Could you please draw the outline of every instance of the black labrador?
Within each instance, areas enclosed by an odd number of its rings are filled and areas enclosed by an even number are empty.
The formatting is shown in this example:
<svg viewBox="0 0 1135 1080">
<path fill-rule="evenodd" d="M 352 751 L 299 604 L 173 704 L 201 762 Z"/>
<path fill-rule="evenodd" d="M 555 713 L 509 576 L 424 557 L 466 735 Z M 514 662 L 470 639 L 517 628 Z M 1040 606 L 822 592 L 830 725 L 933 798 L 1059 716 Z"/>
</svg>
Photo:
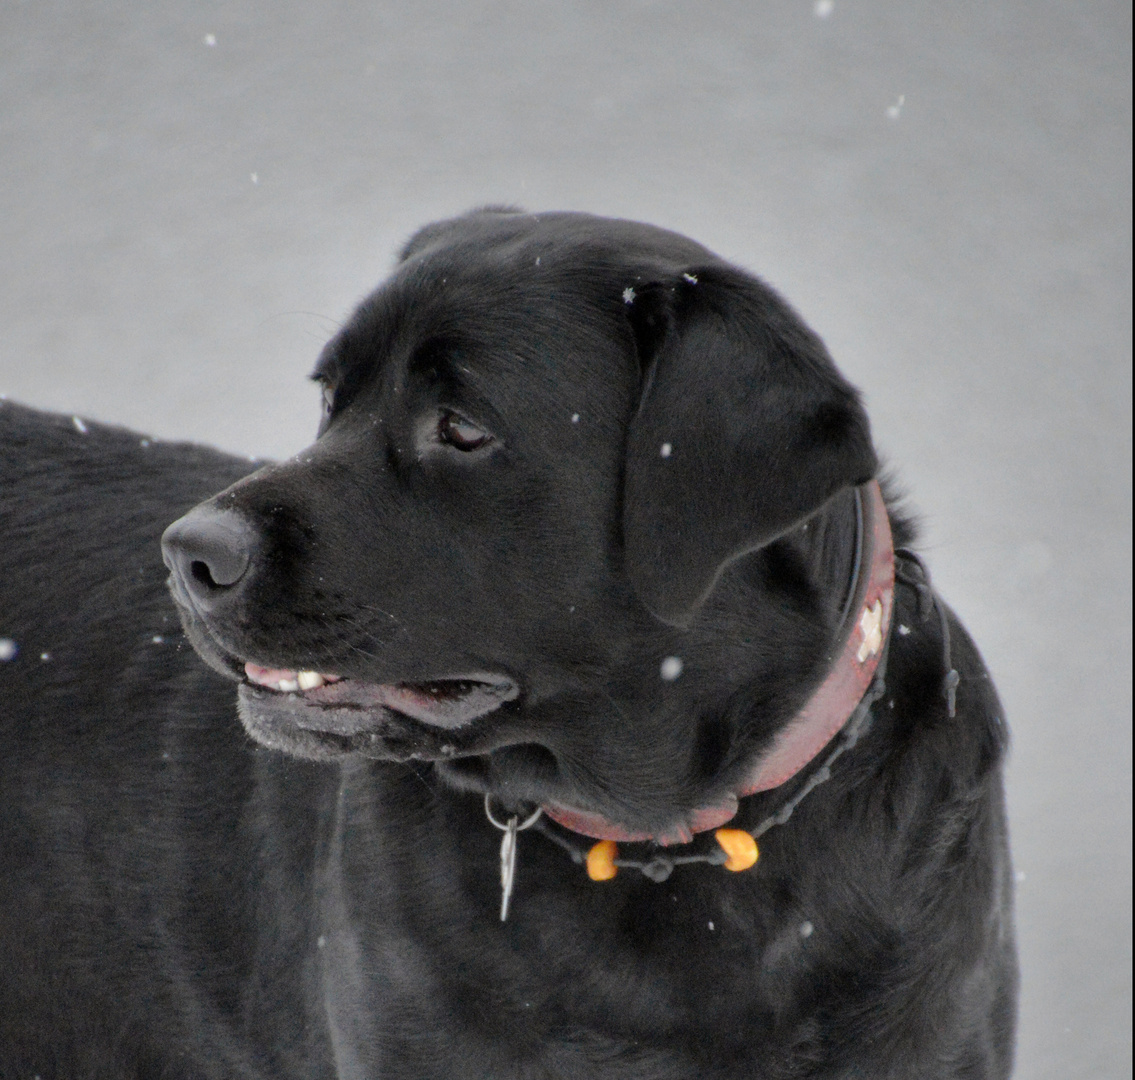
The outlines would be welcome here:
<svg viewBox="0 0 1135 1080">
<path fill-rule="evenodd" d="M 904 519 L 882 499 L 866 413 L 819 340 L 769 287 L 679 235 L 629 222 L 491 208 L 424 228 L 407 245 L 394 272 L 325 348 L 314 373 L 324 395 L 318 440 L 291 461 L 258 467 L 199 447 L 163 443 L 81 421 L 0 405 L 0 705 L 3 723 L 0 891 L 0 1076 L 7 1078 L 527 1078 L 1004 1078 L 1011 1068 L 1017 978 L 1001 768 L 1007 737 L 996 694 L 973 642 L 930 586 Z"/>
</svg>

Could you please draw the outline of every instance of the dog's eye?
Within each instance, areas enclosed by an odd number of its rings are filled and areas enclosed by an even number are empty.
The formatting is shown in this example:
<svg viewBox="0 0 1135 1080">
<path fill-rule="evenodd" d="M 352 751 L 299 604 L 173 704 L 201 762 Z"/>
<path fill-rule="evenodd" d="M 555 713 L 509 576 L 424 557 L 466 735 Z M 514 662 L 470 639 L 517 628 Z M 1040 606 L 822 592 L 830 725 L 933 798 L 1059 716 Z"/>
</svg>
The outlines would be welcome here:
<svg viewBox="0 0 1135 1080">
<path fill-rule="evenodd" d="M 439 442 L 465 452 L 470 452 L 479 449 L 492 441 L 493 436 L 465 418 L 447 409 L 439 415 L 437 434 Z"/>
</svg>

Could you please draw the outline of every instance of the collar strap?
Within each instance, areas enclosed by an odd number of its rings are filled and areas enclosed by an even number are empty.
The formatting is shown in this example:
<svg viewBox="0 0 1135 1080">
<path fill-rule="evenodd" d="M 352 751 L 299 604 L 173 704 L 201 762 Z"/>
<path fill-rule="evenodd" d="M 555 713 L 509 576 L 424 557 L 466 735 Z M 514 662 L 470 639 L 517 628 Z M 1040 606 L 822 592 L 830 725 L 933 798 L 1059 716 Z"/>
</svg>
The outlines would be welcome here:
<svg viewBox="0 0 1135 1080">
<path fill-rule="evenodd" d="M 543 804 L 548 817 L 570 831 L 603 840 L 640 841 L 652 840 L 663 846 L 690 842 L 694 834 L 716 828 L 735 817 L 741 798 L 781 786 L 808 766 L 846 725 L 870 687 L 881 658 L 891 622 L 895 576 L 895 555 L 888 515 L 878 482 L 873 480 L 855 490 L 858 530 L 854 579 L 840 631 L 828 657 L 828 673 L 795 717 L 779 731 L 770 748 L 755 762 L 736 789 L 714 804 L 696 809 L 684 820 L 675 823 L 658 835 L 627 830 L 600 815 L 555 804 Z"/>
</svg>

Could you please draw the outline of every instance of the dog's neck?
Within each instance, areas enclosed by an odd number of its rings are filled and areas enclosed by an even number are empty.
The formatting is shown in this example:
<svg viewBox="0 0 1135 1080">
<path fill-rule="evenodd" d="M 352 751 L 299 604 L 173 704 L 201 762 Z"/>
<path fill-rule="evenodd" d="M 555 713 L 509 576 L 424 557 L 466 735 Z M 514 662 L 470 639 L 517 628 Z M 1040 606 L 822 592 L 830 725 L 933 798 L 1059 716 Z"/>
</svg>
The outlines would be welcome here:
<svg viewBox="0 0 1135 1080">
<path fill-rule="evenodd" d="M 747 770 L 739 784 L 715 803 L 695 809 L 687 819 L 658 834 L 630 831 L 594 813 L 549 803 L 542 807 L 547 816 L 568 830 L 593 838 L 624 841 L 653 841 L 662 845 L 688 843 L 696 833 L 716 828 L 736 816 L 741 798 L 781 786 L 805 769 L 844 727 L 872 682 L 891 623 L 895 577 L 894 548 L 888 515 L 878 482 L 873 480 L 855 490 L 856 542 L 847 597 L 823 678 L 802 708 L 777 734 L 772 743 Z"/>
</svg>

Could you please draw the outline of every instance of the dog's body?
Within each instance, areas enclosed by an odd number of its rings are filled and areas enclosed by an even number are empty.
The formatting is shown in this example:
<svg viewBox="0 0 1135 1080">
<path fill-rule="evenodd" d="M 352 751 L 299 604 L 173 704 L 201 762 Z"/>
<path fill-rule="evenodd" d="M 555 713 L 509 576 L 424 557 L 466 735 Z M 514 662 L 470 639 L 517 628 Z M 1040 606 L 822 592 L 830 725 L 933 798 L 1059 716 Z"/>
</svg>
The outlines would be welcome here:
<svg viewBox="0 0 1135 1080">
<path fill-rule="evenodd" d="M 1010 1071 L 1016 976 L 1000 765 L 1006 738 L 994 689 L 966 632 L 910 573 L 898 575 L 883 653 L 870 725 L 784 823 L 762 834 L 756 866 L 680 865 L 661 883 L 630 869 L 594 882 L 573 859 L 600 836 L 633 837 L 622 856 L 712 850 L 705 821 L 751 831 L 809 781 L 822 753 L 767 791 L 746 787 L 832 667 L 860 570 L 859 495 L 877 469 L 865 416 L 818 342 L 771 291 L 690 242 L 657 229 L 584 217 L 487 211 L 422 230 L 394 274 L 328 347 L 317 371 L 328 403 L 319 441 L 292 461 L 258 470 L 236 459 L 0 404 L 0 608 L 3 807 L 0 814 L 0 1077 L 529 1078 L 1002 1078 Z M 486 793 L 500 821 L 544 807 L 540 828 L 520 833 L 512 909 L 501 922 L 500 833 L 485 816 Z M 166 591 L 158 541 L 169 522 L 223 487 L 165 535 L 176 609 Z M 942 689 L 949 666 L 960 672 L 955 716 Z"/>
</svg>

